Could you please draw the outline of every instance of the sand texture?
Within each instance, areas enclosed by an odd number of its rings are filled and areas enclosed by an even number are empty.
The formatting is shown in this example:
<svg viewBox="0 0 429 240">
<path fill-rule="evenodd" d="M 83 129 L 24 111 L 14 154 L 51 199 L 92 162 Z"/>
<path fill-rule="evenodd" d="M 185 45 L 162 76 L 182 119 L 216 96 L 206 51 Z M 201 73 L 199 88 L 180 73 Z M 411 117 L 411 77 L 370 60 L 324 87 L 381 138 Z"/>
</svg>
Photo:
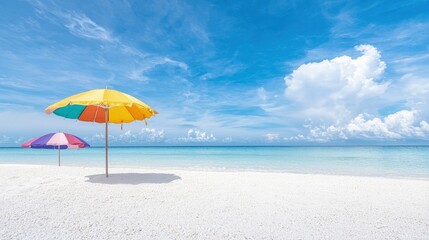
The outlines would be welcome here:
<svg viewBox="0 0 429 240">
<path fill-rule="evenodd" d="M 112 168 L 110 178 L 106 179 L 101 168 L 12 165 L 0 165 L 0 239 L 232 239 L 429 239 L 429 181 L 401 179 L 260 172 L 221 172 L 154 169 Z"/>
</svg>

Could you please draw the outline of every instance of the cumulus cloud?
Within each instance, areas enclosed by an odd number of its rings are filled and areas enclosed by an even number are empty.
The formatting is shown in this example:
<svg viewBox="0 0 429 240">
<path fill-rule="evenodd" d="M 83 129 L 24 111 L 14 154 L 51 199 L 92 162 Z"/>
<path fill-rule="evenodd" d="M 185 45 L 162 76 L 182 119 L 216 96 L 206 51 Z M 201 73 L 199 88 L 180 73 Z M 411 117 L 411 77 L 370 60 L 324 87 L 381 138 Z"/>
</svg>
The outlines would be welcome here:
<svg viewBox="0 0 429 240">
<path fill-rule="evenodd" d="M 164 133 L 164 129 L 160 130 L 148 128 L 142 128 L 140 132 L 140 135 L 144 137 L 146 139 L 151 142 L 159 142 L 163 141 L 165 136 Z"/>
<path fill-rule="evenodd" d="M 22 137 L 18 137 L 16 138 L 5 135 L 0 135 L 0 145 L 9 146 L 13 146 L 20 145 L 26 140 Z"/>
<path fill-rule="evenodd" d="M 11 139 L 9 136 L 3 135 L 0 137 L 0 144 L 9 143 Z"/>
<path fill-rule="evenodd" d="M 285 81 L 287 88 L 285 93 L 287 97 L 290 97 L 297 101 L 301 101 L 305 102 L 316 99 L 321 100 L 326 99 L 343 99 L 352 95 L 355 97 L 360 97 L 379 94 L 384 92 L 389 84 L 385 83 L 377 83 L 376 81 L 384 72 L 386 65 L 381 59 L 379 51 L 374 47 L 370 45 L 358 45 L 355 50 L 360 51 L 363 55 L 355 59 L 348 56 L 343 56 L 332 59 L 314 63 L 303 64 L 291 74 L 285 77 Z"/>
<path fill-rule="evenodd" d="M 418 119 L 418 115 L 416 111 L 403 110 L 389 115 L 383 118 L 375 117 L 372 118 L 364 114 L 360 114 L 353 119 L 348 123 L 344 125 L 316 126 L 317 127 L 307 126 L 310 132 L 306 136 L 302 134 L 286 139 L 287 140 L 302 140 L 322 142 L 340 139 L 397 139 L 420 138 L 424 138 L 429 136 L 429 125 L 425 120 L 419 121 Z"/>
<path fill-rule="evenodd" d="M 179 141 L 186 142 L 212 142 L 216 141 L 216 137 L 211 133 L 207 133 L 203 131 L 199 130 L 189 129 L 187 133 L 187 137 L 182 138 L 178 138 Z"/>
<path fill-rule="evenodd" d="M 280 139 L 280 135 L 278 134 L 272 133 L 269 133 L 265 134 L 265 139 L 269 142 L 274 142 L 279 140 Z"/>
<path fill-rule="evenodd" d="M 165 137 L 165 133 L 163 129 L 160 130 L 156 129 L 147 128 L 143 128 L 139 131 L 128 130 L 118 135 L 109 135 L 109 141 L 113 143 L 129 144 L 148 143 L 159 143 L 164 141 Z M 90 137 L 84 139 L 90 142 L 102 142 L 105 138 L 105 134 L 95 134 Z"/>
<path fill-rule="evenodd" d="M 389 83 L 379 81 L 387 65 L 381 59 L 380 52 L 374 47 L 370 45 L 359 45 L 354 48 L 363 54 L 355 59 L 349 56 L 343 56 L 319 62 L 315 62 L 304 64 L 294 70 L 291 74 L 286 76 L 284 79 L 286 85 L 285 96 L 302 107 L 308 116 L 320 116 L 324 114 L 328 115 L 333 112 L 337 113 L 333 118 L 343 115 L 351 116 L 358 111 L 361 104 L 372 97 L 377 96 L 383 93 L 387 90 Z"/>
<path fill-rule="evenodd" d="M 164 130 L 160 130 L 148 128 L 142 128 L 141 130 L 136 132 L 131 130 L 127 130 L 126 132 L 119 135 L 115 140 L 123 142 L 134 143 L 146 142 L 147 143 L 155 143 L 162 142 L 164 139 Z"/>
</svg>

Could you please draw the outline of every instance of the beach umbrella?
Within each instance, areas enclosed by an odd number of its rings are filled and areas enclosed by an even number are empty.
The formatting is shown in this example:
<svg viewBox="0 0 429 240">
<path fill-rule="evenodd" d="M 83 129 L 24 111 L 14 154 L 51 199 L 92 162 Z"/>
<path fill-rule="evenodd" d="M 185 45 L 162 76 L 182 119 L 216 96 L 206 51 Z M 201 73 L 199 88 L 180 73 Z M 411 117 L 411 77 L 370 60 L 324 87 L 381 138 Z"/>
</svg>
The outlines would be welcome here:
<svg viewBox="0 0 429 240">
<path fill-rule="evenodd" d="M 27 148 L 46 149 L 58 149 L 58 165 L 60 166 L 60 149 L 79 148 L 83 148 L 91 146 L 83 140 L 73 135 L 66 133 L 59 132 L 57 133 L 52 133 L 44 135 L 40 137 L 34 138 L 22 144 L 21 147 Z"/>
<path fill-rule="evenodd" d="M 68 97 L 58 102 L 51 105 L 44 110 L 48 114 L 54 113 L 59 116 L 72 119 L 76 119 L 81 121 L 90 122 L 105 123 L 105 161 L 106 177 L 108 177 L 108 129 L 109 123 L 121 124 L 128 123 L 138 120 L 144 120 L 158 113 L 143 102 L 132 96 L 115 90 L 107 89 L 95 89 Z"/>
</svg>

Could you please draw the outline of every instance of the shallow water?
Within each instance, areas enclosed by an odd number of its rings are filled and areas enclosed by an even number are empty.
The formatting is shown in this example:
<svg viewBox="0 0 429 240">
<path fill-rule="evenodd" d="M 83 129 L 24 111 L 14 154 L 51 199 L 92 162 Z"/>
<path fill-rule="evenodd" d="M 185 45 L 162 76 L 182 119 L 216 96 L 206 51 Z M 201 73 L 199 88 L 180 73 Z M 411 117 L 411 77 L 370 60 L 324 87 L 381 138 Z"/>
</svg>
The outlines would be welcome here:
<svg viewBox="0 0 429 240">
<path fill-rule="evenodd" d="M 429 147 L 423 146 L 366 146 L 364 147 L 113 147 L 109 149 L 109 167 L 116 167 L 130 166 L 135 167 L 145 167 L 226 170 L 278 171 L 283 172 L 313 173 L 330 174 L 420 178 L 429 179 Z M 58 164 L 57 159 L 58 150 L 10 148 L 0 148 L 0 164 L 35 164 L 54 165 Z M 67 166 L 89 166 L 104 167 L 104 148 L 90 148 L 75 150 L 61 150 L 61 164 Z"/>
</svg>

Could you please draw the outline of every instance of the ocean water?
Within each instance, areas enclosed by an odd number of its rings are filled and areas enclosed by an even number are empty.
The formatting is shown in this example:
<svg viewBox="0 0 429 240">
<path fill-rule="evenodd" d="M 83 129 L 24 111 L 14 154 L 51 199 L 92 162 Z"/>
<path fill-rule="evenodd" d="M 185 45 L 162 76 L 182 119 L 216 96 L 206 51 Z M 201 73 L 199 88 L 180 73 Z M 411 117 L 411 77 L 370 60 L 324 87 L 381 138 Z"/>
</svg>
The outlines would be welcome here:
<svg viewBox="0 0 429 240">
<path fill-rule="evenodd" d="M 429 146 L 381 146 L 355 147 L 113 147 L 109 148 L 109 167 L 126 167 L 146 168 L 150 167 L 163 168 L 192 169 L 200 170 L 207 169 L 217 171 L 234 171 L 238 170 L 253 171 L 266 171 L 350 175 L 419 178 L 429 179 Z M 28 164 L 57 165 L 57 150 L 12 148 L 0 148 L 0 164 Z M 61 164 L 67 166 L 89 166 L 104 167 L 104 148 L 96 148 L 61 150 Z"/>
</svg>

